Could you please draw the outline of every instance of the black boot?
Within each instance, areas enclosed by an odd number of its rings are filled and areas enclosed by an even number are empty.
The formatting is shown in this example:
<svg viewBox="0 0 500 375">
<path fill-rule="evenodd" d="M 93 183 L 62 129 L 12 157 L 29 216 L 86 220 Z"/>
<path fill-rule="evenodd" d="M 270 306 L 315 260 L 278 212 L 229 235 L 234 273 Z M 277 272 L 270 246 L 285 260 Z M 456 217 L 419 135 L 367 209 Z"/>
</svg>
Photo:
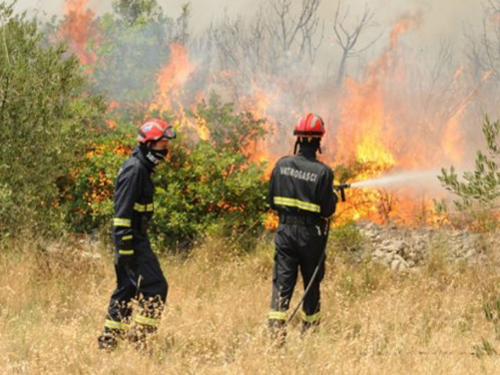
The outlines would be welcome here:
<svg viewBox="0 0 500 375">
<path fill-rule="evenodd" d="M 109 352 L 113 351 L 117 348 L 118 344 L 118 336 L 116 333 L 110 332 L 105 332 L 105 333 L 99 336 L 98 339 L 98 346 L 99 350 L 107 351 Z"/>
<path fill-rule="evenodd" d="M 305 334 L 310 332 L 313 333 L 317 332 L 319 329 L 319 325 L 320 321 L 318 320 L 313 322 L 302 321 L 301 335 L 303 336 Z"/>
<path fill-rule="evenodd" d="M 132 345 L 135 349 L 140 350 L 146 350 L 149 339 L 152 335 L 157 332 L 157 327 L 153 326 L 143 325 L 139 324 L 135 324 L 130 330 L 127 334 L 127 339 Z"/>
<path fill-rule="evenodd" d="M 269 329 L 271 342 L 277 347 L 280 348 L 285 344 L 287 332 L 286 329 L 286 320 L 270 319 L 268 321 L 268 327 Z"/>
<path fill-rule="evenodd" d="M 150 338 L 152 336 L 157 332 L 158 327 L 164 306 L 164 303 L 160 297 L 156 296 L 141 301 L 142 309 L 134 318 L 135 324 L 127 335 L 127 338 L 134 347 L 139 350 L 147 350 L 147 345 Z"/>
</svg>

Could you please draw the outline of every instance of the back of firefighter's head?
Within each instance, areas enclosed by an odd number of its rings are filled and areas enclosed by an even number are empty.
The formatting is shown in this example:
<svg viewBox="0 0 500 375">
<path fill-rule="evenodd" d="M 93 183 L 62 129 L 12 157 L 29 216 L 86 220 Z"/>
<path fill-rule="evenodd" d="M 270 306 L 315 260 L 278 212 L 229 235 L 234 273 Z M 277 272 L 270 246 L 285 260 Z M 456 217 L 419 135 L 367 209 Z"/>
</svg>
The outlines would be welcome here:
<svg viewBox="0 0 500 375">
<path fill-rule="evenodd" d="M 325 127 L 324 122 L 321 117 L 312 113 L 308 113 L 300 118 L 299 120 L 295 125 L 294 134 L 297 138 L 296 143 L 294 149 L 294 155 L 297 151 L 297 147 L 304 148 L 311 148 L 315 150 L 319 150 L 321 154 L 320 143 L 321 139 L 325 133 Z"/>
<path fill-rule="evenodd" d="M 172 125 L 170 125 L 163 121 L 158 119 L 151 119 L 147 121 L 140 127 L 137 138 L 140 143 L 140 148 L 148 159 L 156 165 L 168 155 L 168 144 L 170 140 L 175 139 L 177 134 Z"/>
</svg>

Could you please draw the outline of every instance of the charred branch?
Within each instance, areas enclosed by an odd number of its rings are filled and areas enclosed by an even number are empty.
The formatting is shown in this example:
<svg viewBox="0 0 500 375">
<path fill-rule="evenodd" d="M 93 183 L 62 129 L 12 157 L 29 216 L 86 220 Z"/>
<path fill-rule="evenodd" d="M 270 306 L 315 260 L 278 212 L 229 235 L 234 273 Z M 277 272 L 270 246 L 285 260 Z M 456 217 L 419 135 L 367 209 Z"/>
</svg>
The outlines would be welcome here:
<svg viewBox="0 0 500 375">
<path fill-rule="evenodd" d="M 376 25 L 373 21 L 374 13 L 370 11 L 367 6 L 353 28 L 349 29 L 346 25 L 350 11 L 350 7 L 348 5 L 345 11 L 341 13 L 341 1 L 339 1 L 337 7 L 334 18 L 334 25 L 333 27 L 337 44 L 342 48 L 342 56 L 340 60 L 336 81 L 337 86 L 341 86 L 345 76 L 347 61 L 350 57 L 356 56 L 365 51 L 378 41 L 383 33 L 381 33 L 362 47 L 358 48 L 356 47 L 361 33 L 371 27 Z"/>
<path fill-rule="evenodd" d="M 321 43 L 313 43 L 314 37 L 318 31 L 320 23 L 317 13 L 321 0 L 302 0 L 300 11 L 295 14 L 292 0 L 270 0 L 271 7 L 274 11 L 274 19 L 269 19 L 273 23 L 277 22 L 276 34 L 281 50 L 286 56 L 294 47 L 298 48 L 298 55 L 295 57 L 300 57 L 306 50 L 311 61 L 314 61 L 316 51 Z"/>
</svg>

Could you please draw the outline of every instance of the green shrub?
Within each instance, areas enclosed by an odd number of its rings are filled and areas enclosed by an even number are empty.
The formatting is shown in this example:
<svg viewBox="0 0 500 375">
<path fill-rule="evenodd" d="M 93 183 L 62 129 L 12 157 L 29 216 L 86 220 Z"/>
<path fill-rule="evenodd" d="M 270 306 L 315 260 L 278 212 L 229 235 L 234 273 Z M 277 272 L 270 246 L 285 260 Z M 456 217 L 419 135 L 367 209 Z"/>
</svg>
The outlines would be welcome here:
<svg viewBox="0 0 500 375">
<path fill-rule="evenodd" d="M 63 215 L 58 204 L 59 192 L 59 182 L 73 170 L 79 157 L 83 153 L 89 128 L 101 118 L 104 108 L 102 99 L 88 95 L 78 60 L 73 56 L 67 57 L 65 45 L 45 46 L 42 42 L 42 35 L 38 32 L 36 22 L 26 20 L 24 15 L 14 15 L 13 6 L 0 3 L 0 114 L 0 132 L 2 136 L 2 146 L 0 150 L 0 197 L 2 204 L 0 211 L 0 226 L 2 234 L 16 235 L 26 229 L 36 233 L 53 231 L 61 228 Z"/>
<path fill-rule="evenodd" d="M 492 209 L 497 207 L 500 196 L 500 121 L 492 122 L 486 117 L 483 124 L 482 131 L 484 135 L 487 148 L 486 153 L 479 150 L 476 157 L 474 171 L 467 171 L 463 173 L 463 178 L 461 182 L 453 165 L 449 170 L 442 168 L 442 174 L 438 178 L 443 186 L 457 197 L 453 201 L 456 210 L 466 215 L 450 215 L 450 219 L 458 225 L 465 225 L 480 230 L 490 230 L 496 228 L 498 223 L 495 213 Z M 438 213 L 448 213 L 446 201 L 434 202 Z"/>
<path fill-rule="evenodd" d="M 352 251 L 359 250 L 363 244 L 364 238 L 362 234 L 357 227 L 354 222 L 350 222 L 340 226 L 330 229 L 329 236 L 329 243 L 332 248 L 337 252 L 348 251 Z"/>
</svg>

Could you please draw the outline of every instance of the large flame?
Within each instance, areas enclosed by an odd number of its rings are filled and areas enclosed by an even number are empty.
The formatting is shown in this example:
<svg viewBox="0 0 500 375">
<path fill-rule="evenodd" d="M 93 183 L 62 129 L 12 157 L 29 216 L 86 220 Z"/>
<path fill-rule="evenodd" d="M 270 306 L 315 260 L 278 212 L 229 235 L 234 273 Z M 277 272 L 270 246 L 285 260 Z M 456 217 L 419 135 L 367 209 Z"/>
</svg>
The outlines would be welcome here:
<svg viewBox="0 0 500 375">
<path fill-rule="evenodd" d="M 64 11 L 65 17 L 59 30 L 60 37 L 67 41 L 69 50 L 78 56 L 83 65 L 91 65 L 97 61 L 97 55 L 92 51 L 88 49 L 89 41 L 92 39 L 97 39 L 97 34 L 92 25 L 95 16 L 92 10 L 88 9 L 87 0 L 65 0 L 64 7 Z"/>
<path fill-rule="evenodd" d="M 241 106 L 243 110 L 249 112 L 256 119 L 266 119 L 263 127 L 269 136 L 267 137 L 266 141 L 259 141 L 252 144 L 251 143 L 249 152 L 250 160 L 258 162 L 267 162 L 266 177 L 270 175 L 274 162 L 278 159 L 279 155 L 272 152 L 272 142 L 274 139 L 273 134 L 275 134 L 277 121 L 271 114 L 270 106 L 279 98 L 277 96 L 270 93 L 261 88 L 256 82 L 252 82 L 250 93 L 250 96 L 243 98 Z"/>
<path fill-rule="evenodd" d="M 170 111 L 176 116 L 175 125 L 179 128 L 190 128 L 195 130 L 200 140 L 208 140 L 210 136 L 210 132 L 206 122 L 197 112 L 196 108 L 196 104 L 202 101 L 203 96 L 198 92 L 191 108 L 195 118 L 195 123 L 191 122 L 186 115 L 184 103 L 184 88 L 191 78 L 196 70 L 194 65 L 191 61 L 187 50 L 185 46 L 179 43 L 173 43 L 170 47 L 170 59 L 160 71 L 158 75 L 158 84 L 159 90 L 153 102 L 150 107 L 150 110 Z"/>
<path fill-rule="evenodd" d="M 404 87 L 405 73 L 397 53 L 400 36 L 418 22 L 417 18 L 405 17 L 398 21 L 391 32 L 389 45 L 379 58 L 370 64 L 363 80 L 359 82 L 350 79 L 346 80 L 346 93 L 340 103 L 340 121 L 335 138 L 336 142 L 332 148 L 335 152 L 333 165 L 358 165 L 356 180 L 363 180 L 375 178 L 389 171 L 405 169 L 426 168 L 433 162 L 431 155 L 433 148 L 424 146 L 426 141 L 415 136 L 408 136 L 406 129 L 423 126 L 417 122 L 409 124 L 395 123 L 394 114 L 402 109 L 391 107 L 390 92 L 386 87 L 389 81 L 393 84 L 397 82 L 400 87 Z M 371 188 L 353 189 L 348 193 L 349 197 L 348 202 L 340 205 L 338 215 L 341 222 L 366 218 L 380 223 L 389 220 L 412 223 L 432 217 L 432 201 L 414 190 L 402 189 L 379 190 Z M 457 128 L 462 111 L 457 111 L 454 117 L 448 121 L 444 136 L 446 140 L 445 153 L 457 160 L 462 156 L 456 151 L 461 149 L 461 138 Z M 454 133 L 452 138 L 449 133 Z"/>
<path fill-rule="evenodd" d="M 183 88 L 188 81 L 195 69 L 189 58 L 186 47 L 179 43 L 173 43 L 170 47 L 170 58 L 166 65 L 159 71 L 158 80 L 159 91 L 152 105 L 151 109 L 159 109 L 162 111 L 174 110 L 178 112 L 183 112 L 182 98 Z"/>
<path fill-rule="evenodd" d="M 254 118 L 266 119 L 265 127 L 269 135 L 265 141 L 252 144 L 246 152 L 254 162 L 268 161 L 267 178 L 277 158 L 283 155 L 288 144 L 293 148 L 292 124 L 287 122 L 309 111 L 317 112 L 319 106 L 325 108 L 321 114 L 324 119 L 334 119 L 327 124 L 328 133 L 322 145 L 325 152 L 322 160 L 333 167 L 340 165 L 349 166 L 356 176 L 352 182 L 376 178 L 388 172 L 423 169 L 436 167 L 436 161 L 445 161 L 458 164 L 463 160 L 465 137 L 461 129 L 464 113 L 473 93 L 448 111 L 451 115 L 436 119 L 416 114 L 410 100 L 401 98 L 401 93 L 408 90 L 407 72 L 399 54 L 401 36 L 419 24 L 419 17 L 402 17 L 393 27 L 386 47 L 376 59 L 369 64 L 361 80 L 346 78 L 342 94 L 336 94 L 336 102 L 332 103 L 332 91 L 323 92 L 321 98 L 314 98 L 306 84 L 300 80 L 294 83 L 284 77 L 255 73 L 253 78 L 244 82 L 237 71 L 210 71 L 202 91 L 189 90 L 195 76 L 201 70 L 191 60 L 188 49 L 180 43 L 171 44 L 169 58 L 157 75 L 158 91 L 153 101 L 147 105 L 151 111 L 168 112 L 175 117 L 175 126 L 191 130 L 199 140 L 210 140 L 209 125 L 197 111 L 197 106 L 208 94 L 208 88 L 214 85 L 227 91 L 228 96 L 234 95 L 237 110 L 250 112 Z M 348 190 L 348 202 L 340 204 L 336 217 L 341 221 L 368 219 L 380 222 L 395 220 L 406 223 L 433 222 L 434 216 L 430 197 L 410 189 L 388 190 L 365 188 Z M 87 0 L 66 0 L 65 7 L 66 18 L 59 33 L 68 40 L 70 49 L 78 55 L 84 64 L 93 64 L 97 58 L 87 47 L 90 39 L 96 37 L 92 32 L 93 12 L 87 9 Z M 305 92 L 300 100 L 286 100 L 289 91 Z M 462 79 L 463 69 L 458 69 L 450 85 L 455 85 Z M 276 216 L 267 216 L 266 226 L 273 227 L 277 222 Z M 116 124 L 109 120 L 108 125 L 112 129 Z M 186 116 L 186 108 L 190 108 L 191 116 Z M 290 134 L 290 139 L 284 139 L 284 134 Z M 330 89 L 330 81 L 325 84 Z"/>
</svg>

